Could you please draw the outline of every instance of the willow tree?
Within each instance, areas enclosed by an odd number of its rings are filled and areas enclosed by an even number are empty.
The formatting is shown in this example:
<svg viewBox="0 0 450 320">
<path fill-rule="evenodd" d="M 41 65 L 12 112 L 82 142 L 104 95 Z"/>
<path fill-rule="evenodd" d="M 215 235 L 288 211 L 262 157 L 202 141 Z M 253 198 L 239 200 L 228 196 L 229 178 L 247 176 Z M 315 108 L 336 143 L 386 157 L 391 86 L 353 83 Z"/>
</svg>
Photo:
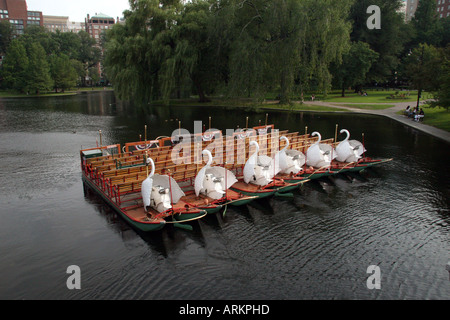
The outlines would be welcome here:
<svg viewBox="0 0 450 320">
<path fill-rule="evenodd" d="M 312 84 L 315 84 L 317 90 L 322 91 L 325 96 L 331 87 L 332 77 L 330 70 L 331 64 L 341 62 L 343 54 L 348 51 L 350 45 L 350 41 L 351 24 L 348 18 L 349 11 L 351 6 L 354 2 L 353 0 L 305 0 L 305 9 L 307 28 L 305 34 L 305 38 L 300 49 L 301 63 L 298 72 L 298 80 L 300 84 L 300 91 L 304 88 L 311 88 Z"/>
<path fill-rule="evenodd" d="M 254 0 L 239 2 L 230 1 L 229 4 L 235 7 L 235 38 L 231 49 L 230 68 L 230 89 L 235 92 L 262 99 L 268 90 L 277 90 L 281 103 L 289 102 L 296 89 L 295 83 L 299 83 L 304 86 L 314 79 L 319 82 L 321 89 L 327 89 L 331 82 L 331 75 L 328 70 L 331 62 L 340 60 L 341 56 L 348 44 L 350 29 L 350 25 L 346 20 L 352 0 Z"/>
<path fill-rule="evenodd" d="M 217 74 L 219 60 L 218 43 L 214 29 L 215 11 L 214 1 L 202 0 L 193 0 L 185 4 L 180 11 L 177 20 L 177 25 L 172 29 L 171 37 L 175 44 L 172 54 L 163 64 L 164 68 L 163 94 L 166 98 L 175 88 L 177 97 L 180 97 L 180 91 L 185 91 L 190 89 L 198 95 L 200 102 L 208 102 L 207 93 L 213 92 L 214 88 L 221 77 Z"/>
<path fill-rule="evenodd" d="M 166 61 L 173 55 L 173 51 L 176 45 L 172 37 L 172 29 L 175 28 L 180 5 L 178 1 L 136 0 L 130 0 L 130 10 L 124 11 L 125 24 L 117 24 L 107 32 L 105 50 L 105 67 L 108 77 L 115 87 L 116 92 L 121 99 L 134 99 L 140 101 L 150 101 L 161 98 L 162 78 L 166 71 L 162 69 L 167 66 Z"/>
</svg>

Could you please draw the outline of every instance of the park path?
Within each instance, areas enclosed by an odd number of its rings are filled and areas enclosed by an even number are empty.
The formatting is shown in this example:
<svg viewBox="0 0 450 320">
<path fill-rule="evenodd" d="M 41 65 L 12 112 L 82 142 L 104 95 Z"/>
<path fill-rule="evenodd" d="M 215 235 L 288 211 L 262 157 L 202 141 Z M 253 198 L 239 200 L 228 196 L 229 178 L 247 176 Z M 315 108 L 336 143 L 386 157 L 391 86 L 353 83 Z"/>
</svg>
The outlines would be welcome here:
<svg viewBox="0 0 450 320">
<path fill-rule="evenodd" d="M 310 101 L 306 102 L 309 105 L 318 105 L 337 108 L 342 109 L 346 109 L 350 111 L 355 112 L 376 115 L 385 116 L 392 119 L 426 133 L 432 135 L 449 143 L 450 143 L 450 132 L 419 122 L 414 121 L 406 116 L 397 114 L 398 110 L 399 111 L 405 110 L 409 104 L 412 108 L 417 104 L 414 102 L 400 102 L 395 104 L 394 107 L 378 110 L 370 110 L 366 109 L 354 108 L 349 107 L 352 103 L 317 101 Z M 370 103 L 375 105 L 378 103 Z M 390 105 L 393 103 L 389 103 Z"/>
</svg>

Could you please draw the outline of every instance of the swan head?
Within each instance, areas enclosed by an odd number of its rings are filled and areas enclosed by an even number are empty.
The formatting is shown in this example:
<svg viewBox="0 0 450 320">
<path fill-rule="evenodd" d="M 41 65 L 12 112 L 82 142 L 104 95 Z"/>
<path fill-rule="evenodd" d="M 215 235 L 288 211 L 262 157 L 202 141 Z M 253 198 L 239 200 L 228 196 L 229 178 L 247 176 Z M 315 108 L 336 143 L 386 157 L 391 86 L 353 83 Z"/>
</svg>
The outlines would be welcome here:
<svg viewBox="0 0 450 320">
<path fill-rule="evenodd" d="M 318 140 L 316 143 L 317 145 L 321 140 L 321 134 L 319 132 L 315 131 L 310 135 L 313 136 L 318 136 L 319 139 Z"/>
<path fill-rule="evenodd" d="M 346 133 L 347 137 L 346 136 L 345 140 L 348 140 L 350 136 L 350 134 L 348 130 L 344 129 L 340 130 L 340 133 Z"/>
<path fill-rule="evenodd" d="M 289 141 L 287 137 L 283 136 L 281 136 L 280 139 L 280 141 L 283 140 L 287 143 L 286 144 L 284 148 L 282 149 L 285 150 L 287 149 L 289 145 Z"/>
</svg>

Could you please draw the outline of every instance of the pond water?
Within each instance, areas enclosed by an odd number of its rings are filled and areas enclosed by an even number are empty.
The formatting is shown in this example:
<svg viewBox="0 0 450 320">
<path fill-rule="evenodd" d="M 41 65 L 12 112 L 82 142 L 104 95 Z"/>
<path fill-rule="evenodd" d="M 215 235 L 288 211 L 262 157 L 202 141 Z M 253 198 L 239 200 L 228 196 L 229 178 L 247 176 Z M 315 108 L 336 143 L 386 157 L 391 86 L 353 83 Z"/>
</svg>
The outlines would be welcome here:
<svg viewBox="0 0 450 320">
<path fill-rule="evenodd" d="M 112 92 L 96 92 L 63 97 L 0 99 L 0 253 L 0 299 L 237 299 L 298 300 L 311 299 L 448 299 L 450 295 L 449 274 L 445 267 L 450 259 L 450 174 L 448 168 L 450 149 L 446 143 L 389 119 L 381 117 L 346 113 L 311 113 L 269 112 L 269 120 L 276 128 L 304 132 L 319 131 L 324 138 L 334 137 L 335 124 L 350 131 L 354 139 L 360 140 L 363 132 L 368 156 L 395 159 L 384 165 L 353 176 L 342 176 L 307 183 L 290 198 L 273 198 L 257 201 L 243 207 L 228 207 L 224 217 L 220 212 L 193 224 L 195 230 L 187 231 L 168 227 L 158 232 L 146 234 L 133 229 L 91 190 L 83 186 L 79 158 L 79 148 L 94 147 L 98 140 L 98 130 L 102 130 L 104 144 L 136 141 L 147 123 L 149 138 L 171 134 L 181 120 L 183 128 L 193 131 L 193 120 L 202 120 L 206 125 L 211 115 L 213 127 L 220 129 L 243 127 L 248 115 L 250 127 L 265 121 L 265 111 L 200 107 L 154 107 L 144 111 L 116 100 Z M 81 290 L 68 290 L 66 268 L 75 264 L 81 269 Z M 378 265 L 381 273 L 381 289 L 370 290 L 367 286 L 369 265 Z"/>
</svg>

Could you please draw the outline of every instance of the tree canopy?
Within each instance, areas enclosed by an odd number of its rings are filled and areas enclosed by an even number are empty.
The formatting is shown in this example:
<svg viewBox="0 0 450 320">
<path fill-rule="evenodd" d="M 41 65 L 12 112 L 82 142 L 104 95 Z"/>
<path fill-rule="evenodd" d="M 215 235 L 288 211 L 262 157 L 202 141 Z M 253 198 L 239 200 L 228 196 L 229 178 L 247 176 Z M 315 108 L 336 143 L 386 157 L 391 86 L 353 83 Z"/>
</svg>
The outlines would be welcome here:
<svg viewBox="0 0 450 320">
<path fill-rule="evenodd" d="M 333 86 L 341 90 L 344 96 L 346 88 L 375 85 L 406 86 L 440 93 L 436 97 L 446 97 L 445 76 L 433 77 L 430 68 L 435 68 L 435 75 L 444 73 L 448 58 L 443 52 L 450 40 L 450 17 L 440 19 L 436 11 L 436 0 L 420 0 L 414 19 L 407 21 L 401 10 L 402 0 L 130 0 L 130 9 L 124 12 L 124 22 L 116 24 L 102 35 L 100 45 L 84 31 L 78 33 L 46 32 L 42 27 L 28 27 L 23 35 L 14 38 L 10 24 L 0 23 L 0 47 L 5 57 L 1 69 L 2 87 L 23 92 L 30 90 L 41 91 L 51 87 L 56 91 L 65 89 L 77 83 L 84 86 L 86 77 L 97 80 L 106 75 L 113 85 L 119 98 L 141 102 L 168 101 L 173 98 L 196 96 L 200 102 L 208 101 L 213 96 L 250 98 L 259 101 L 269 98 L 278 98 L 282 104 L 301 97 L 304 92 L 319 92 L 325 95 Z M 370 14 L 367 9 L 374 5 L 380 10 L 380 28 L 369 28 L 368 21 Z M 98 73 L 99 61 L 104 65 L 103 74 Z"/>
<path fill-rule="evenodd" d="M 62 90 L 78 85 L 84 85 L 86 76 L 93 73 L 97 68 L 101 55 L 101 49 L 97 47 L 95 41 L 84 30 L 78 33 L 60 32 L 51 33 L 41 27 L 35 26 L 28 27 L 23 35 L 13 36 L 11 32 L 11 27 L 4 23 L 0 23 L 0 48 L 4 56 L 3 64 L 0 70 L 0 74 L 2 78 L 1 86 L 6 89 L 12 90 L 24 93 L 38 93 L 54 89 L 55 91 Z"/>
</svg>

